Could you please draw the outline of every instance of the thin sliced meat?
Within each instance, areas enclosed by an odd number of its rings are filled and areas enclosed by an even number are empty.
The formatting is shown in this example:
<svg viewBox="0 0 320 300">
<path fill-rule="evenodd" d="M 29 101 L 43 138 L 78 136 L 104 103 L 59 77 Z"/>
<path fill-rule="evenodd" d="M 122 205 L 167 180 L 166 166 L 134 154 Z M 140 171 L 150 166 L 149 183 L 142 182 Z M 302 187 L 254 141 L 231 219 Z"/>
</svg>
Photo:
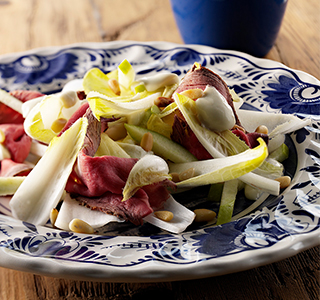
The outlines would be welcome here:
<svg viewBox="0 0 320 300">
<path fill-rule="evenodd" d="M 258 133 L 258 132 L 246 133 L 241 130 L 237 129 L 235 129 L 231 131 L 236 135 L 242 140 L 251 148 L 253 148 L 259 145 L 259 142 L 256 140 L 260 137 L 263 138 L 267 145 L 269 140 L 267 134 Z"/>
<path fill-rule="evenodd" d="M 153 211 L 153 207 L 158 209 L 169 197 L 169 193 L 166 188 L 169 182 L 161 182 L 139 189 L 134 196 L 127 200 L 122 202 L 123 197 L 122 192 L 130 172 L 137 160 L 133 158 L 122 158 L 110 156 L 93 157 L 100 143 L 101 131 L 101 124 L 93 115 L 89 107 L 84 115 L 88 120 L 88 126 L 84 145 L 78 156 L 77 164 L 66 185 L 66 191 L 70 193 L 76 199 L 82 204 L 92 209 L 115 215 L 130 221 L 137 225 L 142 223 L 142 218 L 149 214 Z"/>
<path fill-rule="evenodd" d="M 40 97 L 44 96 L 45 95 L 41 93 L 36 91 L 20 90 L 10 91 L 10 95 L 14 96 L 14 97 L 23 102 L 24 102 Z"/>
<path fill-rule="evenodd" d="M 225 98 L 232 109 L 235 117 L 237 127 L 243 128 L 243 131 L 238 129 L 231 131 L 235 134 L 247 144 L 251 149 L 259 144 L 256 139 L 261 136 L 268 144 L 268 137 L 266 134 L 254 133 L 248 133 L 241 124 L 234 107 L 232 98 L 227 85 L 221 77 L 209 69 L 201 66 L 200 67 L 195 64 L 186 75 L 175 92 L 176 93 L 180 93 L 186 90 L 195 89 L 200 89 L 204 90 L 208 85 L 215 87 L 220 94 Z M 182 115 L 176 114 L 173 125 L 171 137 L 172 140 L 182 145 L 198 159 L 201 160 L 213 158 L 211 156 L 201 144 L 184 119 Z"/>
<path fill-rule="evenodd" d="M 111 214 L 126 220 L 130 220 L 133 224 L 137 225 L 141 225 L 143 221 L 142 220 L 145 216 L 153 212 L 152 208 L 150 207 L 148 195 L 142 190 L 139 190 L 133 197 L 126 201 L 122 202 L 122 195 L 109 192 L 104 193 L 101 197 L 89 197 L 77 196 L 76 199 L 78 201 L 83 205 L 91 209 L 101 211 L 105 213 Z"/>
<path fill-rule="evenodd" d="M 88 103 L 84 103 L 74 112 L 67 122 L 64 127 L 58 135 L 59 136 L 61 136 L 63 132 L 64 132 L 68 129 L 80 118 L 84 116 L 89 107 L 89 105 Z"/>
<path fill-rule="evenodd" d="M 32 140 L 25 132 L 22 124 L 0 124 L 0 130 L 2 130 L 5 135 L 5 139 L 4 144 L 10 153 L 11 155 L 11 159 L 16 162 L 20 163 L 24 161 L 27 157 L 30 151 Z"/>
<path fill-rule="evenodd" d="M 59 136 L 69 128 L 80 118 L 84 116 L 89 108 L 89 103 L 86 102 L 82 104 L 70 118 L 58 136 Z M 114 118 L 101 118 L 100 122 L 101 126 L 101 132 L 104 132 L 108 127 L 108 122 L 116 121 L 118 119 Z M 93 114 L 92 117 L 94 117 Z"/>
<path fill-rule="evenodd" d="M 33 167 L 33 165 L 29 163 L 17 163 L 10 159 L 5 159 L 1 161 L 1 164 L 0 177 L 11 177 L 19 175 L 20 176 L 25 176 L 30 172 Z"/>
<path fill-rule="evenodd" d="M 67 184 L 66 189 L 68 192 L 82 195 L 88 197 L 98 197 L 107 192 L 110 192 L 122 195 L 122 189 L 124 188 L 126 180 L 137 159 L 129 158 L 121 158 L 110 156 L 92 157 L 81 152 L 78 157 L 78 175 L 82 183 L 82 184 L 69 180 Z"/>
<path fill-rule="evenodd" d="M 9 107 L 0 101 L 0 124 L 22 124 L 24 121 L 23 115 Z M 26 101 L 45 95 L 43 94 L 38 92 L 32 91 L 21 90 L 18 90 L 10 92 L 10 94 L 22 102 L 26 102 Z"/>
<path fill-rule="evenodd" d="M 235 110 L 233 103 L 232 97 L 230 93 L 227 85 L 223 79 L 220 76 L 209 69 L 202 66 L 198 67 L 195 64 L 188 72 L 183 79 L 180 84 L 175 93 L 180 93 L 186 90 L 195 89 L 199 89 L 206 90 L 207 85 L 215 87 L 220 94 L 225 98 L 232 109 L 236 120 L 236 124 L 240 126 L 241 125 Z"/>
<path fill-rule="evenodd" d="M 188 125 L 184 118 L 182 118 L 177 115 L 175 115 L 174 119 L 173 128 L 172 132 L 171 137 L 172 140 L 178 143 L 188 150 L 191 153 L 199 160 L 211 159 L 212 157 L 199 141 L 193 132 Z"/>
</svg>

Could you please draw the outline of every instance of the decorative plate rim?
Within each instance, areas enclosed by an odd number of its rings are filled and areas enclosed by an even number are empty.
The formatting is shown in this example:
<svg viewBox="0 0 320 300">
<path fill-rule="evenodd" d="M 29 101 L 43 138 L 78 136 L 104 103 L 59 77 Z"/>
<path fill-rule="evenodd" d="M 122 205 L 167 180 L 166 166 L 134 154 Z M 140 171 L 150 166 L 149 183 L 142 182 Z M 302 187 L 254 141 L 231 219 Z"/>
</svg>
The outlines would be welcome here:
<svg viewBox="0 0 320 300">
<path fill-rule="evenodd" d="M 308 223 L 307 216 L 302 216 L 294 226 L 302 232 L 290 232 L 292 225 L 286 224 L 277 227 L 276 223 L 291 213 L 279 208 L 274 211 L 280 214 L 280 220 L 268 221 L 269 214 L 274 209 L 271 205 L 258 219 L 264 220 L 278 230 L 283 230 L 279 239 L 273 243 L 273 238 L 257 237 L 257 231 L 250 231 L 245 246 L 240 242 L 226 255 L 215 256 L 211 248 L 205 249 L 207 242 L 211 247 L 215 232 L 211 227 L 178 235 L 171 234 L 154 237 L 121 236 L 98 241 L 89 235 L 69 235 L 60 231 L 41 226 L 37 227 L 0 214 L 0 266 L 37 274 L 83 280 L 92 280 L 122 282 L 145 282 L 193 279 L 219 275 L 246 270 L 283 259 L 320 244 L 320 225 L 318 212 L 308 211 L 315 222 Z M 222 50 L 200 45 L 186 45 L 163 42 L 114 41 L 102 43 L 80 43 L 63 46 L 45 47 L 0 56 L 0 87 L 5 88 L 15 77 L 9 78 L 6 84 L 2 79 L 2 66 L 7 65 L 21 58 L 36 55 L 48 57 L 64 51 L 90 51 L 111 50 L 134 47 L 141 49 L 147 47 L 154 50 L 154 55 L 159 54 L 165 64 L 172 53 L 165 56 L 164 52 L 177 50 L 186 51 L 205 59 L 211 55 L 217 60 L 214 65 L 227 65 L 228 62 L 223 61 L 223 57 L 237 57 L 251 63 L 250 67 L 278 71 L 279 84 L 283 70 L 289 73 L 293 76 L 282 83 L 291 84 L 293 79 L 299 81 L 299 86 L 304 89 L 301 97 L 305 97 L 306 91 L 313 88 L 311 93 L 318 95 L 320 83 L 316 78 L 302 71 L 292 69 L 280 63 L 267 59 L 256 58 L 237 51 Z M 267 103 L 268 93 L 263 94 L 258 105 L 247 92 L 251 91 L 246 82 L 237 83 L 236 74 L 226 74 L 223 76 L 228 76 L 234 87 L 244 94 L 253 108 L 276 112 L 286 110 L 285 106 L 277 108 L 272 101 Z M 300 143 L 301 133 L 293 134 L 299 153 L 308 147 L 310 153 L 307 159 L 312 160 L 317 153 L 318 142 L 314 141 L 314 136 L 320 137 L 319 116 L 312 115 L 315 125 Z M 256 215 L 243 217 L 241 222 L 233 221 L 228 229 L 243 228 L 252 228 L 251 222 L 256 219 Z M 317 171 L 300 172 L 297 179 L 313 176 L 308 186 L 315 184 L 317 188 L 320 183 L 315 181 L 318 175 Z M 313 197 L 308 203 L 307 209 L 318 209 L 319 193 L 311 189 Z M 105 257 L 94 256 L 89 250 L 102 246 L 109 248 Z M 127 256 L 132 257 L 134 263 L 130 264 L 128 259 L 126 265 L 112 263 L 111 257 L 118 255 L 120 260 Z M 266 86 L 276 90 L 274 83 L 269 83 L 268 72 L 260 72 L 258 82 L 262 77 Z M 149 255 L 135 257 L 131 255 L 148 250 Z M 138 50 L 129 54 L 133 59 L 142 55 Z M 295 110 L 295 114 L 302 116 L 308 115 L 305 110 L 301 111 Z M 283 194 L 284 198 L 299 189 L 296 181 L 297 188 Z M 307 96 L 310 106 L 319 101 Z M 303 164 L 298 164 L 298 173 L 304 167 L 311 167 Z M 267 247 L 258 244 L 265 241 L 272 242 Z M 304 222 L 313 228 L 302 229 Z M 243 64 L 246 74 L 253 73 Z M 61 254 L 57 254 L 57 248 L 66 250 Z M 237 233 L 233 241 L 243 236 Z M 190 251 L 197 243 L 198 249 Z M 182 66 L 175 66 L 178 72 Z M 61 240 L 67 242 L 61 246 Z M 251 78 L 258 78 L 254 73 Z M 71 260 L 75 255 L 78 260 Z M 50 81 L 48 87 L 54 86 Z M 18 235 L 24 233 L 23 239 Z M 163 51 L 162 56 L 158 52 Z"/>
</svg>

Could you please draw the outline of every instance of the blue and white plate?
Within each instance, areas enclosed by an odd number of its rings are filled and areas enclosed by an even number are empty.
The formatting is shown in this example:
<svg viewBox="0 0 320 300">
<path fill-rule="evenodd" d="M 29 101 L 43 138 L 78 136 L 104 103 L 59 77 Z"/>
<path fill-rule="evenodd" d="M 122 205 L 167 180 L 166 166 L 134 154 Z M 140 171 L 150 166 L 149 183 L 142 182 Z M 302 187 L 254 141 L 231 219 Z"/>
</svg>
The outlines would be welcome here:
<svg viewBox="0 0 320 300">
<path fill-rule="evenodd" d="M 245 101 L 243 108 L 263 111 L 288 113 L 313 118 L 312 125 L 288 135 L 291 153 L 286 167 L 293 177 L 291 185 L 277 197 L 269 197 L 261 203 L 251 202 L 246 208 L 244 216 L 224 225 L 191 228 L 184 233 L 177 235 L 154 231 L 151 225 L 139 228 L 108 229 L 101 235 L 78 234 L 56 230 L 45 226 L 38 226 L 13 219 L 7 209 L 8 201 L 2 197 L 0 204 L 0 266 L 45 275 L 76 279 L 130 282 L 192 279 L 225 274 L 244 270 L 283 259 L 319 244 L 320 228 L 320 83 L 317 79 L 303 72 L 291 69 L 279 63 L 264 59 L 258 59 L 239 52 L 218 50 L 210 47 L 191 45 L 182 45 L 160 42 L 146 43 L 128 42 L 78 44 L 69 46 L 39 49 L 0 57 L 0 88 L 7 90 L 24 89 L 36 90 L 46 93 L 60 90 L 66 82 L 83 76 L 88 69 L 96 66 L 106 72 L 112 70 L 125 58 L 132 63 L 139 76 L 162 71 L 171 71 L 182 77 L 196 61 L 218 73 Z M 241 215 L 242 207 L 237 213 Z"/>
</svg>

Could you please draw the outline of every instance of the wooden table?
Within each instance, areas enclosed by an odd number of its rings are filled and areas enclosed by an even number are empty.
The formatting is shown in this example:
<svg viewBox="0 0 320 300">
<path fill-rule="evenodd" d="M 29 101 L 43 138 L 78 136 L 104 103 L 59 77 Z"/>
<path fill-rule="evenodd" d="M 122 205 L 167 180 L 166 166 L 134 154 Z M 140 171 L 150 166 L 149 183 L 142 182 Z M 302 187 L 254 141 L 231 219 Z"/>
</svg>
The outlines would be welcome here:
<svg viewBox="0 0 320 300">
<path fill-rule="evenodd" d="M 234 274 L 198 280 L 161 283 L 101 283 L 86 281 L 77 281 L 54 278 L 0 268 L 0 299 L 169 299 L 315 299 L 319 299 L 319 247 L 315 247 L 279 262 Z M 66 45 L 79 42 L 99 42 L 115 40 L 164 41 L 182 43 L 171 12 L 169 0 L 40 0 L 0 0 L 0 55 L 8 53 L 23 51 L 37 47 Z M 320 79 L 320 0 L 289 0 L 283 24 L 276 44 L 266 57 L 283 63 L 292 68 L 302 70 Z"/>
</svg>

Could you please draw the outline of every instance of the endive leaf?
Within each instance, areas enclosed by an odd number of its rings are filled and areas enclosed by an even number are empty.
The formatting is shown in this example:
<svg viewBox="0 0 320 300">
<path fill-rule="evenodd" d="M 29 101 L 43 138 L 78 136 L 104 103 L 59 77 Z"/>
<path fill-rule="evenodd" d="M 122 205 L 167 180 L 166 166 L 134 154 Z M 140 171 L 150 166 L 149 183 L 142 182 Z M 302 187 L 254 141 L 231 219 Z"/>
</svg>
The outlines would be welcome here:
<svg viewBox="0 0 320 300">
<path fill-rule="evenodd" d="M 71 198 L 69 194 L 67 194 L 60 208 L 58 216 L 54 225 L 59 228 L 64 230 L 69 231 L 69 223 L 75 218 L 81 219 L 87 223 L 94 228 L 98 228 L 110 222 L 123 222 L 124 220 L 112 215 L 96 210 L 91 210 L 91 209 L 81 205 L 77 200 Z"/>
<path fill-rule="evenodd" d="M 169 169 L 167 163 L 160 157 L 155 155 L 147 154 L 138 161 L 133 167 L 130 172 L 123 190 L 123 201 L 127 200 L 133 196 L 137 190 L 144 186 L 163 181 L 170 178 L 169 173 L 168 175 Z"/>
<path fill-rule="evenodd" d="M 102 133 L 101 135 L 101 139 L 99 147 L 95 155 L 96 156 L 106 156 L 104 155 L 112 156 L 129 158 L 130 156 L 121 148 L 119 144 L 111 139 L 106 133 Z"/>
<path fill-rule="evenodd" d="M 109 79 L 113 77 L 108 74 L 103 73 L 100 69 L 96 68 L 91 68 L 85 75 L 82 83 L 85 93 L 88 94 L 92 91 L 95 91 L 108 96 L 111 97 L 115 97 L 116 95 L 109 86 L 108 83 Z"/>
<path fill-rule="evenodd" d="M 80 118 L 66 131 L 59 137 L 55 137 L 51 142 L 46 152 L 18 189 L 10 202 L 10 206 L 14 217 L 21 220 L 30 222 L 34 224 L 45 224 L 49 218 L 50 212 L 52 208 L 56 207 L 63 193 L 65 185 L 70 174 L 78 154 L 83 144 L 88 123 L 87 118 Z"/>
<path fill-rule="evenodd" d="M 128 114 L 133 113 L 138 110 L 144 110 L 150 108 L 154 104 L 154 100 L 158 98 L 162 94 L 158 93 L 155 93 L 148 96 L 138 100 L 128 101 L 133 98 L 126 98 L 126 101 L 117 101 L 117 97 L 112 98 L 95 92 L 90 92 L 87 97 L 90 107 L 94 114 L 97 119 L 101 117 L 109 118 L 112 117 L 119 117 L 124 116 Z"/>
<path fill-rule="evenodd" d="M 184 231 L 193 221 L 195 217 L 194 213 L 183 205 L 178 202 L 170 195 L 169 199 L 167 199 L 165 203 L 163 208 L 164 210 L 172 212 L 174 216 L 172 220 L 168 222 L 159 219 L 152 213 L 145 217 L 143 220 L 152 224 L 164 230 L 174 233 L 180 233 Z"/>
<path fill-rule="evenodd" d="M 196 116 L 197 111 L 196 110 L 196 106 L 195 101 L 183 95 L 175 93 L 173 97 L 178 107 L 189 126 L 200 142 L 211 155 L 215 158 L 220 158 L 226 156 L 228 153 L 228 143 L 218 134 L 206 128 L 202 127 L 199 121 Z"/>
<path fill-rule="evenodd" d="M 195 177 L 177 183 L 177 187 L 191 187 L 210 184 L 232 180 L 252 171 L 261 165 L 268 155 L 267 147 L 263 139 L 259 138 L 258 140 L 260 145 L 253 149 L 248 150 L 239 154 L 232 156 L 202 161 L 193 162 L 177 164 L 170 164 L 170 171 L 171 173 L 175 172 L 180 173 L 190 168 L 195 168 Z"/>
<path fill-rule="evenodd" d="M 219 135 L 221 139 L 217 139 L 217 134 L 206 129 L 201 126 L 196 118 L 195 114 L 192 113 L 193 101 L 187 97 L 179 94 L 174 94 L 174 99 L 187 122 L 193 132 L 204 147 L 214 158 L 221 158 L 231 151 L 237 151 L 241 148 L 246 146 L 240 144 L 235 148 L 231 148 L 229 143 Z M 254 187 L 259 188 L 271 194 L 275 195 L 279 195 L 279 183 L 276 181 L 250 172 L 238 178 L 244 182 Z M 221 142 L 224 148 L 214 147 Z M 235 149 L 239 146 L 239 149 Z M 191 108 L 187 107 L 190 106 Z"/>
</svg>

